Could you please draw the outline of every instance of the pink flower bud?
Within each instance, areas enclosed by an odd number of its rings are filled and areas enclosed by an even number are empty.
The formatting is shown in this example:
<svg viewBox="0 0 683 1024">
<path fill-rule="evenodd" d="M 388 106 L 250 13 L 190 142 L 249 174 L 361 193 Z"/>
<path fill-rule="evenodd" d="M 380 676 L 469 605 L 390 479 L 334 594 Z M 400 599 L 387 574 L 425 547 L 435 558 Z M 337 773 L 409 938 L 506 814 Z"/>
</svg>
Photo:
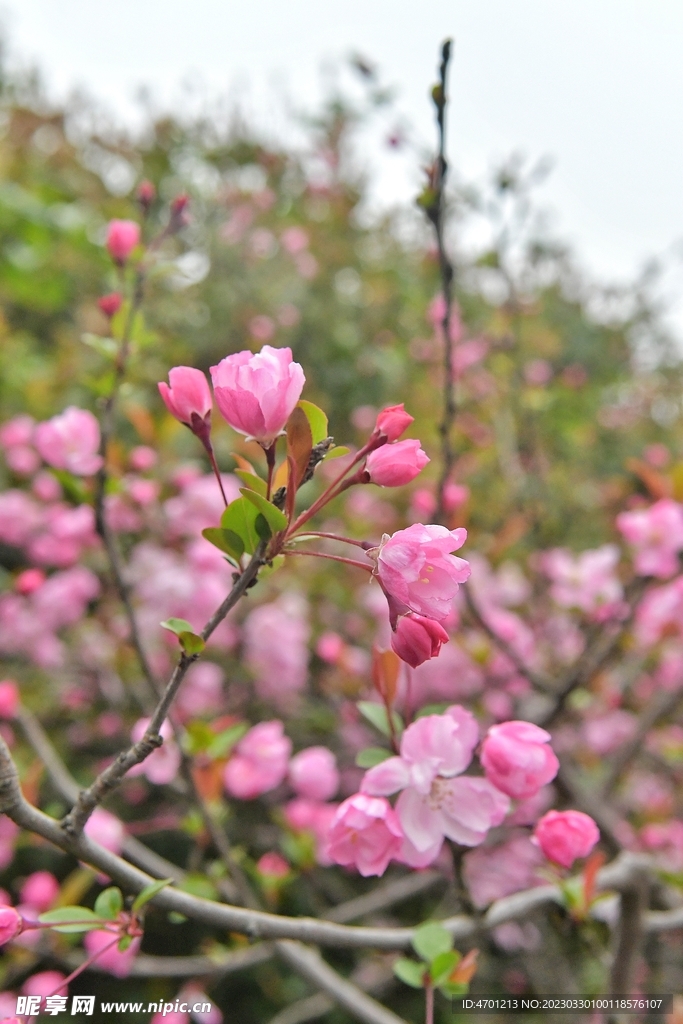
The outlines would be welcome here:
<svg viewBox="0 0 683 1024">
<path fill-rule="evenodd" d="M 392 620 L 394 625 L 397 615 L 411 612 L 442 622 L 450 613 L 453 600 L 461 584 L 469 578 L 470 567 L 468 562 L 452 554 L 465 543 L 467 532 L 463 527 L 450 531 L 439 525 L 414 524 L 410 527 L 383 538 L 379 548 L 367 553 L 376 559 L 375 573 L 389 601 Z"/>
<path fill-rule="evenodd" d="M 22 932 L 23 924 L 23 920 L 21 916 L 14 907 L 4 906 L 0 908 L 0 947 L 14 938 Z"/>
<path fill-rule="evenodd" d="M 571 810 L 559 812 L 552 809 L 540 819 L 536 826 L 534 838 L 549 861 L 570 869 L 576 859 L 586 857 L 601 837 L 594 819 L 582 812 Z"/>
<path fill-rule="evenodd" d="M 170 208 L 170 215 L 169 230 L 174 233 L 179 231 L 190 223 L 190 216 L 187 209 L 189 202 L 189 197 L 185 194 L 180 194 L 172 200 Z"/>
<path fill-rule="evenodd" d="M 365 877 L 384 874 L 390 860 L 398 855 L 401 849 L 403 834 L 398 816 L 386 799 L 358 793 L 345 800 L 339 807 L 331 824 L 329 835 L 329 856 L 334 863 L 356 867 L 360 874 Z"/>
<path fill-rule="evenodd" d="M 10 719 L 15 717 L 19 706 L 19 693 L 17 685 L 13 680 L 6 680 L 0 681 L 0 718 Z"/>
<path fill-rule="evenodd" d="M 376 421 L 375 430 L 381 435 L 385 436 L 388 442 L 395 442 L 415 419 L 405 411 L 403 402 L 401 404 L 384 408 L 378 415 Z"/>
<path fill-rule="evenodd" d="M 107 227 L 106 246 L 111 257 L 118 264 L 123 266 L 133 250 L 140 242 L 140 227 L 136 222 L 125 220 L 112 220 Z"/>
<path fill-rule="evenodd" d="M 261 857 L 257 863 L 256 867 L 259 873 L 273 879 L 281 879 L 286 877 L 290 871 L 290 867 L 286 860 L 276 852 L 268 852 Z"/>
<path fill-rule="evenodd" d="M 153 183 L 145 178 L 138 186 L 136 196 L 138 203 L 146 214 L 156 198 L 156 189 Z"/>
<path fill-rule="evenodd" d="M 406 440 L 385 445 L 371 452 L 367 458 L 366 467 L 371 482 L 381 486 L 402 486 L 413 480 L 422 470 L 430 460 L 420 446 L 420 442 L 416 440 Z"/>
<path fill-rule="evenodd" d="M 86 933 L 83 942 L 85 948 L 90 956 L 98 952 L 97 963 L 99 968 L 119 978 L 124 978 L 129 974 L 132 967 L 132 963 L 136 956 L 141 942 L 141 938 L 135 938 L 126 951 L 119 951 L 116 944 L 111 941 L 116 937 L 111 931 L 103 930 L 94 930 Z"/>
<path fill-rule="evenodd" d="M 47 871 L 37 871 L 28 876 L 21 889 L 20 898 L 21 902 L 42 913 L 48 910 L 56 900 L 60 890 L 59 884 L 54 875 Z"/>
<path fill-rule="evenodd" d="M 101 807 L 96 807 L 85 826 L 84 831 L 88 837 L 108 850 L 117 855 L 121 853 L 125 838 L 125 828 L 119 819 Z"/>
<path fill-rule="evenodd" d="M 55 994 L 65 994 L 67 990 L 63 983 L 66 979 L 66 975 L 59 971 L 50 970 L 40 972 L 29 977 L 24 983 L 22 987 L 22 993 L 26 995 L 45 997 Z"/>
<path fill-rule="evenodd" d="M 499 790 L 516 799 L 525 799 L 532 796 L 555 777 L 559 768 L 558 759 L 548 744 L 551 738 L 549 733 L 527 721 L 508 721 L 490 728 L 483 744 L 480 758 L 487 777 Z"/>
<path fill-rule="evenodd" d="M 111 318 L 117 313 L 121 306 L 122 302 L 122 295 L 118 292 L 114 292 L 101 297 L 97 303 L 99 308 L 106 317 Z"/>
<path fill-rule="evenodd" d="M 25 570 L 18 575 L 15 580 L 15 590 L 19 593 L 25 596 L 35 592 L 43 585 L 46 579 L 45 573 L 39 569 L 35 568 Z"/>
<path fill-rule="evenodd" d="M 38 424 L 35 430 L 35 444 L 42 458 L 52 467 L 65 470 L 80 476 L 88 476 L 97 472 L 101 466 L 103 461 L 98 452 L 100 444 L 100 431 L 98 421 L 91 412 L 71 406 L 62 413 L 45 422 Z"/>
<path fill-rule="evenodd" d="M 437 657 L 443 644 L 448 642 L 449 636 L 440 623 L 432 619 L 412 614 L 399 617 L 397 624 L 396 631 L 392 633 L 391 642 L 392 649 L 401 659 L 414 668 L 432 658 Z"/>
<path fill-rule="evenodd" d="M 322 745 L 303 750 L 292 758 L 289 767 L 289 780 L 292 787 L 300 796 L 313 800 L 324 801 L 333 797 L 337 791 L 339 784 L 339 775 L 334 754 Z"/>
<path fill-rule="evenodd" d="M 194 368 L 179 365 L 169 371 L 170 388 L 164 381 L 158 384 L 159 392 L 170 413 L 182 423 L 188 427 L 206 444 L 208 443 L 212 405 L 212 399 L 209 385 L 203 372 Z"/>
<path fill-rule="evenodd" d="M 298 401 L 305 381 L 302 367 L 292 360 L 291 348 L 276 349 L 265 344 L 259 353 L 254 354 L 247 350 L 228 356 L 211 369 L 211 373 L 216 401 L 222 415 L 233 429 L 260 443 L 264 447 L 269 447 L 282 431 Z"/>
</svg>

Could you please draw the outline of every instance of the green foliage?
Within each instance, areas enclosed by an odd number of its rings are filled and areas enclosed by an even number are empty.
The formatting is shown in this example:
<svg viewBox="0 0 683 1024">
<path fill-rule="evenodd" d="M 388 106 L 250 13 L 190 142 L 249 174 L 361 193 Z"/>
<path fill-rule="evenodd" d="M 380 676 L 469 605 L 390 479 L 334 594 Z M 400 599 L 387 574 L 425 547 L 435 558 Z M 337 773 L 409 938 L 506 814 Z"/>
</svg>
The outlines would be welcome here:
<svg viewBox="0 0 683 1024">
<path fill-rule="evenodd" d="M 386 708 L 382 705 L 367 701 L 360 701 L 357 705 L 358 709 L 363 717 L 383 735 L 387 737 L 391 737 L 391 729 Z M 399 736 L 403 732 L 404 724 L 400 715 L 396 712 L 392 712 L 392 722 L 396 735 Z"/>
</svg>

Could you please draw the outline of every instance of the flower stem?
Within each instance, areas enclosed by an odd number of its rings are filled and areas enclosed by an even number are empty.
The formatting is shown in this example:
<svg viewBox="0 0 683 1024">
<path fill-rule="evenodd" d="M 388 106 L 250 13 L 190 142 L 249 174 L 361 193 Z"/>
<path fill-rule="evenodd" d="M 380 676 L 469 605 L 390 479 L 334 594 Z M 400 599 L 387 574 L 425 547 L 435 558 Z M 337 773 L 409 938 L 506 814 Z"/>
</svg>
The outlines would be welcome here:
<svg viewBox="0 0 683 1024">
<path fill-rule="evenodd" d="M 221 476 L 215 457 L 214 450 L 210 443 L 207 445 L 207 450 L 212 467 L 226 508 L 229 504 L 226 496 Z"/>
<path fill-rule="evenodd" d="M 274 440 L 270 446 L 264 449 L 267 462 L 267 491 L 266 496 L 267 500 L 271 500 L 272 482 L 274 473 L 276 452 L 276 443 Z"/>
<path fill-rule="evenodd" d="M 49 994 L 48 998 L 55 995 L 61 990 L 65 988 L 78 976 L 100 957 L 120 941 L 121 936 L 118 932 L 111 942 L 106 945 L 92 954 L 62 982 L 58 986 L 58 987 Z"/>
<path fill-rule="evenodd" d="M 316 531 L 305 531 L 298 535 L 299 539 L 304 539 L 316 537 L 332 540 L 356 546 L 368 550 L 365 546 L 365 542 L 332 533 Z"/>
<path fill-rule="evenodd" d="M 290 549 L 286 549 L 281 553 L 288 555 L 315 557 L 341 562 L 362 569 L 372 575 L 372 568 L 365 563 L 344 557 L 326 553 L 314 551 L 303 551 Z"/>
<path fill-rule="evenodd" d="M 434 1024 L 434 988 L 430 981 L 428 981 L 425 987 L 425 1024 Z"/>
</svg>

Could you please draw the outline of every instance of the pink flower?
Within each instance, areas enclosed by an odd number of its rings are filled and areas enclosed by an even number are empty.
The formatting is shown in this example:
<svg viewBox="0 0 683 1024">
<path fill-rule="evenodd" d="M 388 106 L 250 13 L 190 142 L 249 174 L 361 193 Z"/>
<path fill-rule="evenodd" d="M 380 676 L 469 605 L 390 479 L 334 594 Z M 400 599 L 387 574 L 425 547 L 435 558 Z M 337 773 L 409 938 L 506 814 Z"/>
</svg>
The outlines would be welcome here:
<svg viewBox="0 0 683 1024">
<path fill-rule="evenodd" d="M 173 738 L 173 730 L 169 722 L 165 721 L 161 726 L 160 733 L 164 741 L 162 745 L 156 749 L 142 762 L 129 770 L 128 777 L 145 774 L 149 781 L 156 785 L 164 785 L 170 783 L 177 775 L 181 760 L 181 754 Z M 139 742 L 143 737 L 150 722 L 150 718 L 144 718 L 137 721 L 132 730 L 131 737 L 134 743 Z"/>
<path fill-rule="evenodd" d="M 129 974 L 132 967 L 132 963 L 136 956 L 141 942 L 141 938 L 134 938 L 128 949 L 122 952 L 118 950 L 116 940 L 117 936 L 106 930 L 94 930 L 86 933 L 84 937 L 84 945 L 89 955 L 93 955 L 101 950 L 107 950 L 98 956 L 97 963 L 101 969 L 120 978 L 124 978 Z"/>
<path fill-rule="evenodd" d="M 48 970 L 30 976 L 24 983 L 22 987 L 22 992 L 26 995 L 30 995 L 44 997 L 54 994 L 65 994 L 68 988 L 63 984 L 66 979 L 66 975 L 59 971 Z"/>
<path fill-rule="evenodd" d="M 482 846 L 467 853 L 463 859 L 463 876 L 476 907 L 481 908 L 496 900 L 518 891 L 532 887 L 541 881 L 536 871 L 543 862 L 541 852 L 526 833 L 518 832 L 513 834 L 502 843 L 495 846 Z"/>
<path fill-rule="evenodd" d="M 283 808 L 283 813 L 288 826 L 293 830 L 299 832 L 303 831 L 311 833 L 316 841 L 316 857 L 319 864 L 327 866 L 332 863 L 329 853 L 329 837 L 330 829 L 339 805 L 332 803 L 323 803 L 303 798 L 297 798 L 287 803 Z"/>
<path fill-rule="evenodd" d="M 23 920 L 21 916 L 14 907 L 6 906 L 0 907 L 0 946 L 10 941 L 20 933 L 23 927 Z"/>
<path fill-rule="evenodd" d="M 664 497 L 649 508 L 620 513 L 616 520 L 617 527 L 626 539 L 635 549 L 634 565 L 637 573 L 645 576 L 649 575 L 667 579 L 678 570 L 678 554 L 683 548 L 683 506 L 671 499 Z"/>
<path fill-rule="evenodd" d="M 210 388 L 203 372 L 192 367 L 178 366 L 169 371 L 170 388 L 164 381 L 158 384 L 160 394 L 169 411 L 175 418 L 188 427 L 206 444 L 209 438 L 212 403 Z"/>
<path fill-rule="evenodd" d="M 370 453 L 367 458 L 366 467 L 371 482 L 381 486 L 402 486 L 413 480 L 422 470 L 430 460 L 420 446 L 420 442 L 416 440 L 404 440 L 396 443 L 384 445 Z"/>
<path fill-rule="evenodd" d="M 108 318 L 112 318 L 117 313 L 121 306 L 122 302 L 122 295 L 118 292 L 114 292 L 101 297 L 98 301 L 98 307 Z"/>
<path fill-rule="evenodd" d="M 8 679 L 0 681 L 0 718 L 10 719 L 15 717 L 19 706 L 19 693 L 17 685 L 13 680 Z"/>
<path fill-rule="evenodd" d="M 117 264 L 124 265 L 133 249 L 137 246 L 140 240 L 140 227 L 136 222 L 125 220 L 112 220 L 107 227 L 106 246 L 111 257 Z"/>
<path fill-rule="evenodd" d="M 257 441 L 264 447 L 269 447 L 284 428 L 301 395 L 305 379 L 302 367 L 293 361 L 290 348 L 277 349 L 265 344 L 257 355 L 246 350 L 227 357 L 211 369 L 214 392 L 220 412 L 233 429 Z"/>
<path fill-rule="evenodd" d="M 397 623 L 396 631 L 392 633 L 391 642 L 392 648 L 399 657 L 413 668 L 417 667 L 432 658 L 437 657 L 443 644 L 449 642 L 449 636 L 443 627 L 435 620 L 412 614 L 400 616 Z"/>
<path fill-rule="evenodd" d="M 377 417 L 375 428 L 375 432 L 386 437 L 388 442 L 395 442 L 415 419 L 405 411 L 403 403 L 398 405 L 387 407 L 380 411 Z"/>
<path fill-rule="evenodd" d="M 508 721 L 490 728 L 483 744 L 480 759 L 488 779 L 499 790 L 516 799 L 525 799 L 532 796 L 555 777 L 559 768 L 558 759 L 548 744 L 551 738 L 550 734 L 537 726 L 525 721 Z"/>
<path fill-rule="evenodd" d="M 332 862 L 346 866 L 354 865 L 363 877 L 383 874 L 392 858 L 396 857 L 401 848 L 402 838 L 401 826 L 396 813 L 385 799 L 358 793 L 345 800 L 339 807 L 331 824 L 329 836 L 329 851 Z"/>
<path fill-rule="evenodd" d="M 276 852 L 272 851 L 263 855 L 255 865 L 260 874 L 268 876 L 274 879 L 281 879 L 289 875 L 290 867 L 286 860 Z"/>
<path fill-rule="evenodd" d="M 304 688 L 307 680 L 309 651 L 308 646 L 310 631 L 307 615 L 307 604 L 298 594 L 288 594 L 282 596 L 276 601 L 256 607 L 247 617 L 244 627 L 245 661 L 255 675 L 257 694 L 263 699 L 273 701 L 278 708 L 286 708 L 291 704 L 292 698 Z"/>
<path fill-rule="evenodd" d="M 585 551 L 576 556 L 561 548 L 546 552 L 540 559 L 544 572 L 553 581 L 550 590 L 553 600 L 562 607 L 576 607 L 587 613 L 592 613 L 600 609 L 614 608 L 623 596 L 622 585 L 614 573 L 620 557 L 617 545 L 607 544 L 598 549 Z"/>
<path fill-rule="evenodd" d="M 101 807 L 96 807 L 85 826 L 84 831 L 89 838 L 111 852 L 117 855 L 121 853 L 125 838 L 125 828 L 119 819 Z"/>
<path fill-rule="evenodd" d="M 552 809 L 540 819 L 536 826 L 534 837 L 547 859 L 566 868 L 570 868 L 576 859 L 586 857 L 600 839 L 599 830 L 594 820 L 582 812 L 571 810 L 559 812 Z"/>
<path fill-rule="evenodd" d="M 285 778 L 292 745 L 290 739 L 285 736 L 282 722 L 278 719 L 258 724 L 248 731 L 236 747 L 235 752 L 225 767 L 224 776 L 224 784 L 229 794 L 239 799 L 252 799 L 277 787 Z"/>
<path fill-rule="evenodd" d="M 407 841 L 403 846 L 401 859 L 412 866 L 423 867 L 437 857 L 445 836 L 465 846 L 476 846 L 484 839 L 489 829 L 503 820 L 509 808 L 509 800 L 487 780 L 473 777 L 457 778 L 469 764 L 478 738 L 478 727 L 473 716 L 462 707 L 454 705 L 442 715 L 431 715 L 420 718 L 406 729 L 401 740 L 400 756 L 390 758 L 366 772 L 360 791 L 375 796 L 387 796 L 402 790 L 395 808 Z"/>
<path fill-rule="evenodd" d="M 47 911 L 55 901 L 59 893 L 60 889 L 57 879 L 49 871 L 37 871 L 28 876 L 21 889 L 20 897 L 21 903 L 32 907 L 40 913 Z"/>
<path fill-rule="evenodd" d="M 317 801 L 324 801 L 333 797 L 337 791 L 339 784 L 339 775 L 334 754 L 325 747 L 315 746 L 303 750 L 292 758 L 289 765 L 289 780 L 293 789 L 302 797 Z"/>
<path fill-rule="evenodd" d="M 389 601 L 392 619 L 395 623 L 397 615 L 411 611 L 440 622 L 450 614 L 452 602 L 461 584 L 469 578 L 470 570 L 468 562 L 453 555 L 465 542 L 468 532 L 462 528 L 450 531 L 443 526 L 415 524 L 410 527 L 383 538 L 379 548 L 375 550 L 377 562 L 375 572 Z"/>
<path fill-rule="evenodd" d="M 42 458 L 54 468 L 65 470 L 80 476 L 89 476 L 98 471 L 103 461 L 98 452 L 100 444 L 100 429 L 96 418 L 91 412 L 71 406 L 62 413 L 45 422 L 38 424 L 35 430 L 35 444 Z"/>
</svg>

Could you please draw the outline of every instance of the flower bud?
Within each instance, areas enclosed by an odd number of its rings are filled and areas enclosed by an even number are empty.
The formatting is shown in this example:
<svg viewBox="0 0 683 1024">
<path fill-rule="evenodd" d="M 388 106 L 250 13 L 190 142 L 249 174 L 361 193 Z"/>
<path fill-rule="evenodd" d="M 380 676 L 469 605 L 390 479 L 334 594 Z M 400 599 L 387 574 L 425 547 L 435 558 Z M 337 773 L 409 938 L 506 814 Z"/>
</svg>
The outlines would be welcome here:
<svg viewBox="0 0 683 1024">
<path fill-rule="evenodd" d="M 371 482 L 381 486 L 402 486 L 413 480 L 422 470 L 430 460 L 420 446 L 420 442 L 416 440 L 406 440 L 385 445 L 369 453 L 366 463 L 366 467 Z"/>
<path fill-rule="evenodd" d="M 138 202 L 144 213 L 148 212 L 156 197 L 156 190 L 154 184 L 146 178 L 138 186 L 136 197 Z"/>
<path fill-rule="evenodd" d="M 414 420 L 412 416 L 405 411 L 403 402 L 398 405 L 387 407 L 378 414 L 375 427 L 375 431 L 386 437 L 388 442 L 395 442 Z"/>
<path fill-rule="evenodd" d="M 192 367 L 180 366 L 172 368 L 169 372 L 170 387 L 164 381 L 158 384 L 159 392 L 170 413 L 199 437 L 207 447 L 209 437 L 212 406 L 212 398 L 210 388 L 203 372 Z"/>
<path fill-rule="evenodd" d="M 101 297 L 98 301 L 98 306 L 104 315 L 111 319 L 116 314 L 120 308 L 122 303 L 122 295 L 118 292 L 114 292 Z"/>
<path fill-rule="evenodd" d="M 106 246 L 111 257 L 118 265 L 123 266 L 133 250 L 140 242 L 140 227 L 136 222 L 125 220 L 112 220 L 109 224 L 106 239 Z"/>
<path fill-rule="evenodd" d="M 542 817 L 537 824 L 533 837 L 547 859 L 566 868 L 570 868 L 576 859 L 586 857 L 600 839 L 600 832 L 594 820 L 583 812 L 572 810 L 559 812 L 552 809 Z"/>
<path fill-rule="evenodd" d="M 190 216 L 187 209 L 189 202 L 189 197 L 185 194 L 180 194 L 171 201 L 170 211 L 169 232 L 174 233 L 179 231 L 190 223 Z"/>
<path fill-rule="evenodd" d="M 22 931 L 24 923 L 22 917 L 14 907 L 5 906 L 0 908 L 0 947 L 14 938 Z"/>
<path fill-rule="evenodd" d="M 551 738 L 549 733 L 535 725 L 525 721 L 508 721 L 490 728 L 482 746 L 481 762 L 488 780 L 504 793 L 516 799 L 528 799 L 555 777 L 559 768 L 558 759 L 548 744 Z"/>
<path fill-rule="evenodd" d="M 339 784 L 339 775 L 334 754 L 325 747 L 319 746 L 305 749 L 293 757 L 289 765 L 289 780 L 292 787 L 300 796 L 313 800 L 324 801 L 333 797 L 337 791 Z"/>
<path fill-rule="evenodd" d="M 392 649 L 406 663 L 415 668 L 432 658 L 437 657 L 443 644 L 448 642 L 449 636 L 439 622 L 429 618 L 412 614 L 399 617 L 397 624 L 396 631 L 392 633 L 391 642 Z"/>
</svg>

